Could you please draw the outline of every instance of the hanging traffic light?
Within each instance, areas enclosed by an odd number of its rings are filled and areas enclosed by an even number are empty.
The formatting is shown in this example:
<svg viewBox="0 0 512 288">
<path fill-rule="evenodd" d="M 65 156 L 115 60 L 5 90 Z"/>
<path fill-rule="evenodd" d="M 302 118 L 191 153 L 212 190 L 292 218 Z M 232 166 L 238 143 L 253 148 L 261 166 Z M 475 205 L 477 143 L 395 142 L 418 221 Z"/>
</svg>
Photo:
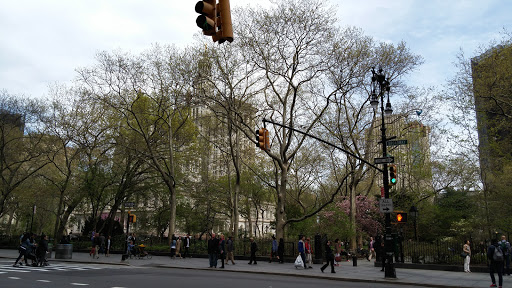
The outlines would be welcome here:
<svg viewBox="0 0 512 288">
<path fill-rule="evenodd" d="M 217 28 L 216 20 L 217 14 L 216 7 L 217 9 L 216 0 L 203 0 L 205 1 L 200 1 L 196 3 L 195 8 L 195 12 L 202 14 L 197 17 L 196 22 L 197 26 L 203 30 L 203 35 L 216 36 L 216 26 Z"/>
<path fill-rule="evenodd" d="M 389 186 L 392 186 L 396 184 L 397 182 L 397 170 L 396 165 L 390 165 L 389 168 Z"/>
<path fill-rule="evenodd" d="M 212 37 L 214 41 L 219 41 L 219 45 L 226 41 L 231 42 L 233 41 L 233 33 L 229 0 L 219 0 L 219 4 L 217 6 L 217 18 L 216 22 L 218 29 L 216 36 Z"/>
<path fill-rule="evenodd" d="M 256 142 L 257 140 L 256 146 L 263 150 L 269 150 L 269 133 L 267 129 L 265 128 L 261 128 L 257 130 L 256 131 Z"/>
<path fill-rule="evenodd" d="M 399 223 L 407 223 L 407 213 L 399 212 L 401 213 L 396 213 L 396 222 Z"/>
</svg>

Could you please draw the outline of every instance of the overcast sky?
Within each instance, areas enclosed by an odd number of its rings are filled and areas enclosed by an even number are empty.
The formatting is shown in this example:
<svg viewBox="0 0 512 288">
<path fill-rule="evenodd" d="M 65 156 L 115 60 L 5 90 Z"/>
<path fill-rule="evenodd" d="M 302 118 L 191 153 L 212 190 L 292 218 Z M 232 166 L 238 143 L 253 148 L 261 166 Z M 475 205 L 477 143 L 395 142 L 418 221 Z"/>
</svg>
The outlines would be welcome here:
<svg viewBox="0 0 512 288">
<path fill-rule="evenodd" d="M 40 97 L 47 94 L 48 86 L 53 83 L 69 83 L 76 76 L 75 69 L 95 63 L 95 54 L 100 51 L 120 50 L 136 54 L 156 43 L 183 46 L 194 42 L 193 35 L 201 30 L 194 24 L 197 16 L 194 10 L 196 1 L 166 0 L 0 0 L 0 90 L 6 89 L 9 94 L 22 94 L 33 97 Z M 461 47 L 467 56 L 473 56 L 477 47 L 499 37 L 504 28 L 512 32 L 511 0 L 429 0 L 325 0 L 331 2 L 337 10 L 338 19 L 341 26 L 354 26 L 362 28 L 366 34 L 378 40 L 394 43 L 404 40 L 413 52 L 424 57 L 425 63 L 409 79 L 410 84 L 418 86 L 441 85 L 455 73 L 452 63 L 456 60 L 455 56 Z M 231 0 L 231 7 L 248 5 L 249 0 Z M 256 0 L 251 2 L 267 5 L 268 0 Z"/>
</svg>

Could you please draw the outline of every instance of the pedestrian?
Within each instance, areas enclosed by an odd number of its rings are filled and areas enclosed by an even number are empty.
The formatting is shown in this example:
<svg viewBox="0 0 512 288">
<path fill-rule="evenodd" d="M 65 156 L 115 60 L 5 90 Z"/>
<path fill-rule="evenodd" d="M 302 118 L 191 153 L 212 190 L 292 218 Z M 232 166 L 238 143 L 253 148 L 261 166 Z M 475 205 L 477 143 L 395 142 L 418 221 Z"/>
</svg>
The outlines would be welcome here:
<svg viewBox="0 0 512 288">
<path fill-rule="evenodd" d="M 230 237 L 229 235 L 227 242 L 226 241 L 227 256 L 226 265 L 231 259 L 232 264 L 235 265 L 234 258 L 234 242 L 231 235 Z"/>
<path fill-rule="evenodd" d="M 330 263 L 331 269 L 331 273 L 336 273 L 334 269 L 334 256 L 333 252 L 331 248 L 331 242 L 329 241 L 328 240 L 325 247 L 326 263 L 320 268 L 323 274 L 324 272 L 324 271 Z"/>
<path fill-rule="evenodd" d="M 387 256 L 386 254 L 385 245 L 385 241 L 383 235 L 381 238 L 380 249 L 379 248 L 380 253 L 380 256 L 382 268 L 381 271 L 385 271 L 385 265 Z"/>
<path fill-rule="evenodd" d="M 510 243 L 506 240 L 506 236 L 504 235 L 501 236 L 501 240 L 499 243 L 501 247 L 504 254 L 504 267 L 503 274 L 506 275 L 510 276 L 510 257 L 511 247 Z"/>
<path fill-rule="evenodd" d="M 171 258 L 174 259 L 176 255 L 176 245 L 177 243 L 175 235 L 173 233 L 171 240 L 171 244 L 170 248 L 171 254 Z"/>
<path fill-rule="evenodd" d="M 110 235 L 107 237 L 106 244 L 105 256 L 108 257 L 110 256 L 110 252 L 112 241 L 111 243 L 112 239 L 111 241 L 111 237 Z"/>
<path fill-rule="evenodd" d="M 375 257 L 375 251 L 374 246 L 375 242 L 373 238 L 374 237 L 370 237 L 369 246 L 369 251 L 370 249 L 369 255 L 367 259 L 369 261 L 371 261 L 372 257 Z"/>
<path fill-rule="evenodd" d="M 279 258 L 278 254 L 277 256 L 278 248 L 278 244 L 276 239 L 274 235 L 272 235 L 271 247 L 269 263 L 271 263 L 273 258 L 276 257 L 277 257 L 278 260 Z"/>
<path fill-rule="evenodd" d="M 463 252 L 465 256 L 464 259 L 464 272 L 469 273 L 471 273 L 470 268 L 470 262 L 471 254 L 470 241 L 468 240 L 467 239 L 465 243 L 463 246 Z"/>
<path fill-rule="evenodd" d="M 46 256 L 47 251 L 48 253 L 48 236 L 43 233 L 41 236 L 40 240 L 36 249 L 37 265 L 43 267 L 41 266 L 47 265 Z"/>
<path fill-rule="evenodd" d="M 341 254 L 343 250 L 341 242 L 339 239 L 335 239 L 334 245 L 335 253 L 335 259 L 334 264 L 335 266 L 339 266 L 341 261 Z M 348 255 L 347 258 L 348 260 Z"/>
<path fill-rule="evenodd" d="M 248 264 L 250 265 L 254 263 L 255 265 L 257 264 L 256 257 L 256 253 L 258 249 L 258 247 L 255 241 L 254 242 L 254 238 L 251 237 L 250 240 L 250 262 Z"/>
<path fill-rule="evenodd" d="M 184 247 L 185 251 L 183 256 L 184 258 L 189 257 L 190 257 L 189 251 L 190 245 L 190 234 L 187 234 L 184 240 Z"/>
<path fill-rule="evenodd" d="M 95 253 L 95 235 L 96 233 L 94 229 L 91 233 L 91 248 L 90 253 L 89 251 L 90 256 L 95 257 L 93 256 Z"/>
<path fill-rule="evenodd" d="M 176 241 L 176 257 L 179 257 L 181 259 L 183 258 L 180 251 L 181 251 L 181 245 L 182 243 L 181 236 L 178 236 L 177 240 Z"/>
<path fill-rule="evenodd" d="M 278 255 L 279 263 L 282 264 L 284 263 L 284 239 L 282 238 L 280 238 L 278 246 Z"/>
<path fill-rule="evenodd" d="M 209 268 L 216 268 L 217 266 L 217 256 L 219 247 L 219 240 L 215 237 L 215 233 L 212 233 L 210 238 L 207 243 L 208 243 L 207 248 L 208 246 L 209 265 L 210 264 Z"/>
<path fill-rule="evenodd" d="M 305 250 L 305 237 L 306 236 L 302 235 L 299 237 L 300 239 L 298 243 L 298 252 L 299 252 L 301 257 L 304 264 L 304 269 L 307 269 L 306 263 Z"/>
<path fill-rule="evenodd" d="M 306 237 L 305 248 L 306 260 L 308 268 L 310 269 L 314 268 L 312 266 L 312 257 L 313 251 L 312 247 L 309 236 L 307 239 Z"/>
<path fill-rule="evenodd" d="M 99 250 L 101 245 L 100 240 L 100 233 L 95 233 L 94 239 L 93 243 L 94 242 L 93 246 L 94 248 L 93 255 L 93 259 L 99 259 Z"/>
<path fill-rule="evenodd" d="M 492 244 L 488 247 L 487 252 L 487 257 L 489 261 L 489 268 L 490 276 L 492 283 L 489 287 L 497 287 L 495 278 L 494 273 L 497 272 L 498 276 L 499 284 L 499 288 L 502 288 L 503 282 L 503 264 L 504 260 L 500 245 L 499 244 L 497 239 L 493 239 Z M 501 257 L 500 255 L 501 252 Z"/>
<path fill-rule="evenodd" d="M 225 239 L 224 235 L 222 235 L 220 236 L 219 245 L 219 254 L 221 261 L 221 267 L 219 268 L 225 268 L 224 265 L 226 253 L 225 248 Z"/>
<path fill-rule="evenodd" d="M 104 235 L 100 233 L 99 238 L 99 244 L 100 242 L 99 248 L 100 246 L 99 254 L 102 253 L 104 254 L 105 252 L 105 242 L 106 240 Z"/>
<path fill-rule="evenodd" d="M 13 265 L 13 267 L 18 267 L 18 263 L 21 259 L 23 256 L 25 264 L 26 265 L 28 266 L 27 259 L 28 250 L 29 250 L 31 246 L 30 238 L 30 234 L 27 232 L 21 236 L 20 245 L 18 249 L 19 253 L 18 257 Z M 20 264 L 21 266 L 21 261 Z"/>
</svg>

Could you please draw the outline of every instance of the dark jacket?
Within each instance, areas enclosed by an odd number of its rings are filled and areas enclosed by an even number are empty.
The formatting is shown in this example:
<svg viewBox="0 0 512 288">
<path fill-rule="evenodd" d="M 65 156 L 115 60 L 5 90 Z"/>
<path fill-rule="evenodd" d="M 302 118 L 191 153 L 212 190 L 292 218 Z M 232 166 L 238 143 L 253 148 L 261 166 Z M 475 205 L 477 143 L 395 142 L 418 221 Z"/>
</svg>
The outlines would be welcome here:
<svg viewBox="0 0 512 288">
<path fill-rule="evenodd" d="M 251 253 L 256 253 L 257 250 L 258 252 L 258 247 L 255 241 L 254 241 L 250 243 L 252 244 L 251 245 L 250 247 Z"/>
<path fill-rule="evenodd" d="M 234 251 L 234 243 L 232 239 L 228 239 L 226 244 L 227 252 L 231 252 Z"/>
<path fill-rule="evenodd" d="M 219 239 L 215 238 L 213 238 L 208 240 L 208 254 L 212 254 L 220 252 L 219 251 Z"/>
<path fill-rule="evenodd" d="M 494 261 L 493 257 L 494 253 L 494 251 L 499 244 L 498 243 L 494 243 L 490 245 L 487 250 L 487 256 L 488 260 L 492 263 L 497 262 L 504 262 L 502 261 Z"/>
<path fill-rule="evenodd" d="M 334 255 L 332 250 L 330 246 L 326 244 L 325 249 L 326 260 L 327 259 L 329 261 L 334 259 Z"/>
</svg>

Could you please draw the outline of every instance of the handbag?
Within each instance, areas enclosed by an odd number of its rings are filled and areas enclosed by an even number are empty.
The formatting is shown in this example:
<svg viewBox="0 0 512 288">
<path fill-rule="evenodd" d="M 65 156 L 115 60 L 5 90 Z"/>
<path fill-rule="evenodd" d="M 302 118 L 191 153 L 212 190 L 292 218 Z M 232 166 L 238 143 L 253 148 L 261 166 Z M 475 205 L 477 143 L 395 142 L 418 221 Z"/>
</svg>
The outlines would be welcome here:
<svg viewBox="0 0 512 288">
<path fill-rule="evenodd" d="M 462 252 L 461 255 L 462 258 L 465 258 L 469 255 L 465 252 Z"/>
<path fill-rule="evenodd" d="M 341 256 L 338 252 L 335 257 L 335 261 L 337 262 L 341 262 Z"/>
<path fill-rule="evenodd" d="M 301 267 L 304 268 L 304 264 L 302 260 L 302 257 L 299 255 L 296 259 L 294 265 L 297 268 Z"/>
</svg>

